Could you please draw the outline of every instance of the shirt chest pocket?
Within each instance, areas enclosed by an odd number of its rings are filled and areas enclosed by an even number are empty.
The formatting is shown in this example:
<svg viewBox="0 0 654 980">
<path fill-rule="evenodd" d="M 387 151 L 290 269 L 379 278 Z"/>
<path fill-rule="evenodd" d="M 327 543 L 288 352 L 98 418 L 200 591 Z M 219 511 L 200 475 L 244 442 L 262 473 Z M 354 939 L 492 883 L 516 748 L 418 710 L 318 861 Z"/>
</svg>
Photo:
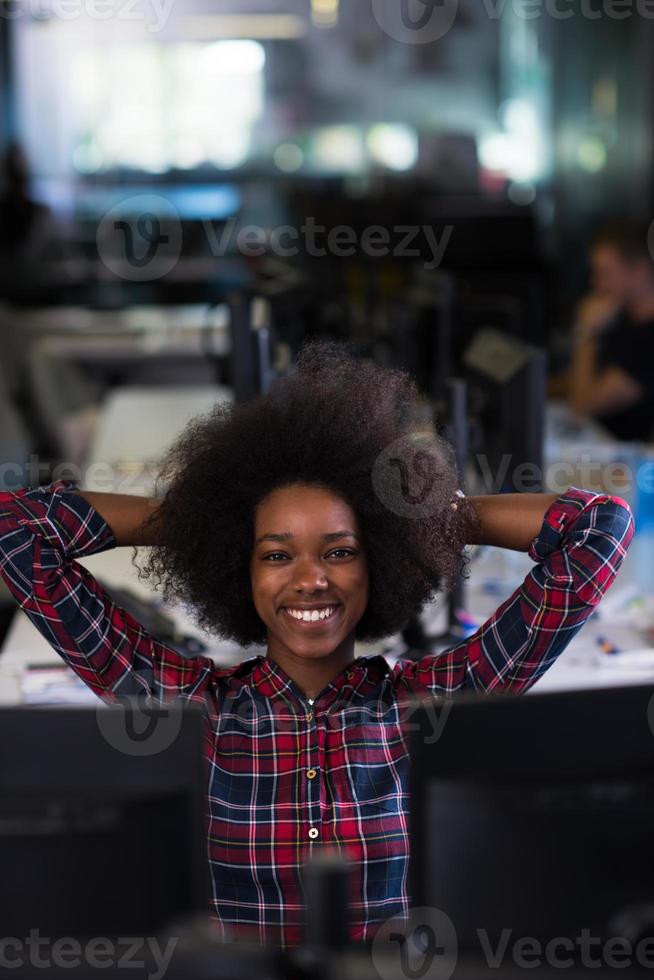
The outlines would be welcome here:
<svg viewBox="0 0 654 980">
<path fill-rule="evenodd" d="M 268 825 L 272 822 L 292 818 L 305 806 L 306 800 L 302 793 L 307 791 L 301 781 L 301 774 L 281 774 L 272 767 L 269 772 L 264 767 L 253 768 L 251 755 L 245 767 L 228 769 L 223 766 L 214 768 L 210 786 L 210 797 L 213 814 L 229 818 L 250 819 Z"/>
<path fill-rule="evenodd" d="M 372 816 L 378 811 L 381 815 L 390 813 L 399 816 L 408 812 L 408 788 L 409 758 L 407 748 L 399 727 L 380 724 L 355 724 L 348 725 L 340 734 L 339 743 L 332 746 L 328 754 L 329 766 L 326 782 L 327 795 L 338 809 L 344 811 L 352 805 L 364 814 Z"/>
<path fill-rule="evenodd" d="M 255 764 L 254 752 L 251 740 L 243 739 L 240 745 L 231 740 L 227 751 L 218 754 L 214 757 L 209 784 L 209 797 L 213 814 L 232 815 L 236 812 L 259 811 L 266 806 L 270 810 L 274 805 L 274 777 L 261 770 L 261 766 Z"/>
<path fill-rule="evenodd" d="M 408 797 L 396 772 L 387 765 L 384 770 L 378 767 L 373 768 L 350 764 L 343 772 L 331 772 L 326 781 L 326 804 L 323 814 L 324 837 L 344 850 L 355 869 L 365 864 L 368 895 L 384 898 L 399 884 L 390 882 L 396 876 L 402 877 L 408 855 Z"/>
<path fill-rule="evenodd" d="M 372 763 L 368 760 L 350 760 L 345 767 L 328 772 L 325 784 L 327 802 L 332 804 L 337 813 L 343 816 L 356 813 L 364 817 L 383 816 L 389 814 L 399 816 L 408 814 L 408 785 L 403 761 L 395 762 Z"/>
</svg>

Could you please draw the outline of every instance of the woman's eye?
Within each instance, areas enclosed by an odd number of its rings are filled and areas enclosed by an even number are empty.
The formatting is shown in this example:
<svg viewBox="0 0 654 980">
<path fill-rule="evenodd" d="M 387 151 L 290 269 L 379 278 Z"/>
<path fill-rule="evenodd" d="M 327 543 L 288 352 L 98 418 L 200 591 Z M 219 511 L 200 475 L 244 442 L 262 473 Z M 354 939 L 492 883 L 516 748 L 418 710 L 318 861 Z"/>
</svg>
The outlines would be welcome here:
<svg viewBox="0 0 654 980">
<path fill-rule="evenodd" d="M 327 557 L 335 556 L 339 555 L 348 557 L 357 554 L 350 549 L 333 549 Z M 284 553 L 276 552 L 264 556 L 264 560 L 267 561 L 280 558 L 286 558 L 289 556 Z"/>
</svg>

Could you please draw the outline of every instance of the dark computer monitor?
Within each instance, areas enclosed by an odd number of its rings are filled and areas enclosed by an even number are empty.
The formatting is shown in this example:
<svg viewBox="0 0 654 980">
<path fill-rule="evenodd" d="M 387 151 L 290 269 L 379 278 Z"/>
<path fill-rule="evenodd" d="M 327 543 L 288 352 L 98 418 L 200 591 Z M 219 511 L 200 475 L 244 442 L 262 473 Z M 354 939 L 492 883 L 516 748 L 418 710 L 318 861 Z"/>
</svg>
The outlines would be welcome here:
<svg viewBox="0 0 654 980">
<path fill-rule="evenodd" d="M 205 720 L 198 706 L 103 706 L 97 708 L 7 708 L 0 711 L 0 917 L 3 936 L 28 937 L 33 929 L 45 937 L 150 936 L 166 929 L 169 923 L 208 913 L 209 877 L 205 815 L 207 784 L 203 746 Z"/>
<path fill-rule="evenodd" d="M 473 435 L 471 450 L 485 493 L 502 492 L 541 492 L 543 488 L 543 453 L 546 397 L 547 357 L 546 352 L 492 328 L 479 331 L 464 355 L 465 372 L 469 387 L 469 406 Z"/>
<path fill-rule="evenodd" d="M 459 575 L 446 592 L 447 618 L 445 630 L 437 635 L 427 635 L 419 615 L 414 617 L 401 633 L 407 648 L 405 656 L 409 659 L 419 659 L 427 652 L 434 649 L 436 645 L 442 649 L 460 642 L 466 635 L 461 623 L 461 612 L 465 610 L 466 599 L 463 576 Z M 458 475 L 460 489 L 465 490 L 465 479 L 469 454 L 469 429 L 467 409 L 467 383 L 461 378 L 448 377 L 444 383 L 444 409 L 440 419 L 440 433 L 451 446 L 452 460 Z"/>
<path fill-rule="evenodd" d="M 515 941 L 529 936 L 543 944 L 558 936 L 575 941 L 586 930 L 603 941 L 619 937 L 636 945 L 645 936 L 654 937 L 654 687 L 649 685 L 591 691 L 465 699 L 421 707 L 411 719 L 411 844 L 410 885 L 413 907 L 440 910 L 453 924 L 460 953 L 477 958 L 487 949 L 497 950 L 508 935 L 508 957 Z"/>
<path fill-rule="evenodd" d="M 453 277 L 440 271 L 422 275 L 416 273 L 412 284 L 403 297 L 401 303 L 393 306 L 389 312 L 388 328 L 392 343 L 394 365 L 408 371 L 421 389 L 434 403 L 439 413 L 447 411 L 447 380 L 453 369 L 455 300 L 456 283 Z"/>
<path fill-rule="evenodd" d="M 261 297 L 252 297 L 246 293 L 239 293 L 231 296 L 228 304 L 229 314 L 231 350 L 230 359 L 230 383 L 233 389 L 236 403 L 240 404 L 254 399 L 268 392 L 276 377 L 272 364 L 272 348 L 273 344 L 270 305 L 267 300 Z"/>
</svg>

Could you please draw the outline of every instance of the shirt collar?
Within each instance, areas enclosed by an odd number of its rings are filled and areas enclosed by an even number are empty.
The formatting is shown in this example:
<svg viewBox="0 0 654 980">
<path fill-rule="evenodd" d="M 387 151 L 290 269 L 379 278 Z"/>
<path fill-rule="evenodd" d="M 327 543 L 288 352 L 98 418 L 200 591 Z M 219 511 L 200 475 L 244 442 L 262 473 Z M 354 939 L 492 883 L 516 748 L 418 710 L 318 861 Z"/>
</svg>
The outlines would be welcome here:
<svg viewBox="0 0 654 980">
<path fill-rule="evenodd" d="M 364 685 L 378 681 L 389 672 L 388 662 L 380 655 L 370 655 L 357 658 L 332 680 L 328 683 L 314 700 L 314 706 L 319 710 L 328 710 L 337 699 L 340 703 L 349 701 Z M 276 663 L 264 655 L 258 655 L 243 662 L 232 670 L 231 676 L 240 680 L 240 686 L 255 687 L 261 694 L 272 699 L 285 698 L 291 695 L 305 707 L 308 699 L 284 670 Z"/>
</svg>

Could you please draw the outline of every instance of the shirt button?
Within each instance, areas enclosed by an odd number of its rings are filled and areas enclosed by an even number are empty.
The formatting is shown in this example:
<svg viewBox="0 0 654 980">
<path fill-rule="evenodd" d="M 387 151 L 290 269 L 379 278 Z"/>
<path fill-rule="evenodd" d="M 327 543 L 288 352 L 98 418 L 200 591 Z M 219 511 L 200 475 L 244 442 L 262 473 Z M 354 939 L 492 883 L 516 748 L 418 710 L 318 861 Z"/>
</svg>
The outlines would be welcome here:
<svg viewBox="0 0 654 980">
<path fill-rule="evenodd" d="M 306 716 L 306 720 L 309 721 L 309 722 L 313 720 L 314 714 L 313 716 L 313 712 L 308 712 Z"/>
<path fill-rule="evenodd" d="M 316 777 L 317 773 L 316 769 L 312 768 L 308 770 L 306 774 L 308 779 L 312 780 Z"/>
<path fill-rule="evenodd" d="M 313 840 L 317 838 L 319 834 L 319 830 L 317 828 L 313 827 L 311 829 L 310 827 L 308 834 L 309 838 Z"/>
</svg>

